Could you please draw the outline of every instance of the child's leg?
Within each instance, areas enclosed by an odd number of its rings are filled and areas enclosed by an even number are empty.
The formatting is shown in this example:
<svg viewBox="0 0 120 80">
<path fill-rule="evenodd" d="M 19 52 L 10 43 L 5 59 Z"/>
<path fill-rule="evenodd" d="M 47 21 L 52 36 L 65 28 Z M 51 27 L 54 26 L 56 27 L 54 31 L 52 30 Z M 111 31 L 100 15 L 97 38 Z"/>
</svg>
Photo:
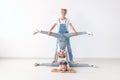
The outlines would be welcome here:
<svg viewBox="0 0 120 80">
<path fill-rule="evenodd" d="M 56 49 L 55 50 L 54 61 L 56 60 L 56 56 L 58 47 L 58 40 L 57 38 Z"/>
<path fill-rule="evenodd" d="M 76 35 L 73 34 L 75 33 L 65 33 L 64 35 L 68 38 Z M 75 36 L 87 34 L 87 32 L 78 32 L 78 35 Z"/>
<path fill-rule="evenodd" d="M 73 60 L 73 56 L 70 43 L 70 39 L 68 37 L 67 42 L 67 46 L 69 58 L 70 62 L 71 61 Z"/>
<path fill-rule="evenodd" d="M 51 35 L 49 35 L 57 38 L 61 37 L 62 36 L 58 33 L 51 32 Z M 46 31 L 40 31 L 40 33 L 48 35 L 48 32 Z"/>
</svg>

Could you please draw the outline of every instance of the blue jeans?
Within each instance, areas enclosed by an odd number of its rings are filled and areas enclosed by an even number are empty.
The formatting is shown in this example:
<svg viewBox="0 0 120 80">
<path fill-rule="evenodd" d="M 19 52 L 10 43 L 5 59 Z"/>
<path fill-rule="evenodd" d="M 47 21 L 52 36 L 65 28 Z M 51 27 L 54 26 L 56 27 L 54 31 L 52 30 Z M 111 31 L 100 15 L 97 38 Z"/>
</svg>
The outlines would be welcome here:
<svg viewBox="0 0 120 80">
<path fill-rule="evenodd" d="M 63 48 L 65 48 L 67 46 L 69 56 L 69 60 L 72 61 L 73 59 L 73 57 L 70 43 L 70 37 L 73 37 L 74 35 L 74 33 L 62 33 L 64 34 L 58 33 L 53 33 L 52 31 L 51 36 L 52 36 L 56 38 L 57 38 L 57 42 L 56 47 L 54 59 L 56 59 L 56 55 L 58 47 L 58 44 L 60 41 L 61 40 L 66 42 L 61 43 L 60 47 Z M 82 35 L 87 34 L 87 32 L 78 32 L 78 35 Z M 40 31 L 40 33 L 45 34 L 49 35 L 48 34 L 48 32 L 46 31 Z"/>
<path fill-rule="evenodd" d="M 69 60 L 72 61 L 73 60 L 73 56 L 70 43 L 70 39 L 68 37 L 67 39 L 67 48 L 69 56 Z M 57 40 L 55 53 L 54 59 L 56 59 L 56 55 L 58 47 L 58 40 Z"/>
<path fill-rule="evenodd" d="M 87 64 L 74 63 L 68 62 L 70 68 L 71 67 L 93 67 L 91 65 Z M 55 67 L 59 67 L 60 63 L 58 62 L 54 63 L 41 63 L 40 66 L 50 66 Z"/>
</svg>

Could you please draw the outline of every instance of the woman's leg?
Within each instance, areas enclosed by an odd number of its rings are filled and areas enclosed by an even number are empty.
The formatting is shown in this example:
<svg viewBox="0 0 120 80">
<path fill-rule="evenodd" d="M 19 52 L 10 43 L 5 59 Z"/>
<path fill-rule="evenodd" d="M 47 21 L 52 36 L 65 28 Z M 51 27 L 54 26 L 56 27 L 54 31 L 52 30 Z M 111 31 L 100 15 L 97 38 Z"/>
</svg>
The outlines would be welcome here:
<svg viewBox="0 0 120 80">
<path fill-rule="evenodd" d="M 56 56 L 58 47 L 58 38 L 57 40 L 56 47 L 54 57 L 54 62 L 56 60 Z"/>
<path fill-rule="evenodd" d="M 70 67 L 93 67 L 91 65 L 87 64 L 74 63 L 69 63 Z"/>
<path fill-rule="evenodd" d="M 40 66 L 50 66 L 55 67 L 59 67 L 59 62 L 54 62 L 56 63 L 41 63 Z"/>
</svg>

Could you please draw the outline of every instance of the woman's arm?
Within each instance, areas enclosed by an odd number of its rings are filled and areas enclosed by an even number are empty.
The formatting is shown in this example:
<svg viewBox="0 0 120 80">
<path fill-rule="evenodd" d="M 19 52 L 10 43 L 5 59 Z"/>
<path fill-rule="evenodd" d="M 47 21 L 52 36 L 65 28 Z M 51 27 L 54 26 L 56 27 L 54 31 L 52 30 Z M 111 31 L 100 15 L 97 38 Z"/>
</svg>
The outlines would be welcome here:
<svg viewBox="0 0 120 80">
<path fill-rule="evenodd" d="M 72 30 L 73 30 L 75 35 L 77 35 L 77 32 L 73 26 L 71 22 L 69 25 Z"/>
<path fill-rule="evenodd" d="M 48 32 L 48 35 L 51 35 L 51 31 L 54 29 L 57 24 L 55 22 Z"/>
</svg>

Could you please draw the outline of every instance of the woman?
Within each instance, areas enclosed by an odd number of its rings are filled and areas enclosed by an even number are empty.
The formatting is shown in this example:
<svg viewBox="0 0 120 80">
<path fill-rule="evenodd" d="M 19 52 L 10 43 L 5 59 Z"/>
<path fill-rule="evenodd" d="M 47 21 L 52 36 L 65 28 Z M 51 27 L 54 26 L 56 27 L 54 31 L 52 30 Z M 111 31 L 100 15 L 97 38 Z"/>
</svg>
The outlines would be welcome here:
<svg viewBox="0 0 120 80">
<path fill-rule="evenodd" d="M 67 10 L 68 9 L 61 9 L 61 17 L 55 22 L 51 28 L 48 33 L 48 35 L 51 35 L 51 31 L 58 25 L 59 26 L 59 30 L 58 33 L 63 34 L 64 33 L 68 33 L 69 31 L 68 30 L 68 26 L 74 31 L 74 35 L 77 35 L 77 33 L 72 24 L 68 18 L 66 18 Z M 67 40 L 67 47 L 69 55 L 69 57 L 70 61 L 73 61 L 73 57 L 71 47 L 69 37 Z M 54 61 L 52 62 L 54 62 L 56 58 L 56 54 L 58 42 L 57 41 L 55 54 Z"/>
</svg>

